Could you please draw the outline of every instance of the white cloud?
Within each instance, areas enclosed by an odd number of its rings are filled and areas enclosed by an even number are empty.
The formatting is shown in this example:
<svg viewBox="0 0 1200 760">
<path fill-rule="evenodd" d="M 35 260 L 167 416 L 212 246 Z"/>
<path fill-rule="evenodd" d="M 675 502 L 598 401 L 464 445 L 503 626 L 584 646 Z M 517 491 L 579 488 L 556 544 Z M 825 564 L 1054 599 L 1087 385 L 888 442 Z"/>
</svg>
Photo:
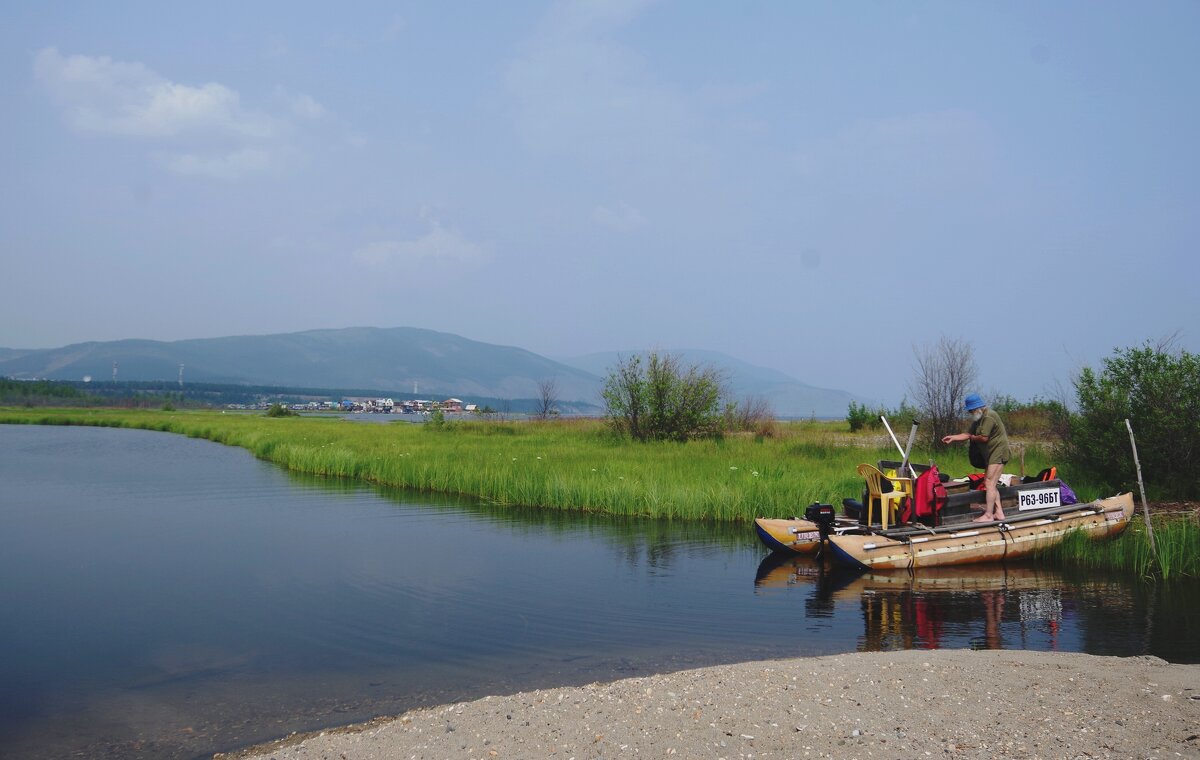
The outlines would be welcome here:
<svg viewBox="0 0 1200 760">
<path fill-rule="evenodd" d="M 148 155 L 159 165 L 176 174 L 229 180 L 284 167 L 284 155 L 297 153 L 291 142 L 297 135 L 297 124 L 323 119 L 328 111 L 310 95 L 277 89 L 269 99 L 270 112 L 244 106 L 238 91 L 217 82 L 189 85 L 172 81 L 140 63 L 116 61 L 107 56 L 63 55 L 51 46 L 35 54 L 34 76 L 60 107 L 66 122 L 74 131 L 146 141 L 155 145 Z"/>
<path fill-rule="evenodd" d="M 426 234 L 413 240 L 393 240 L 372 242 L 354 252 L 354 258 L 364 264 L 375 268 L 398 267 L 423 264 L 446 264 L 466 266 L 475 266 L 488 260 L 490 256 L 486 248 L 468 240 L 455 230 L 446 229 L 437 220 L 429 221 L 430 229 Z"/>
<path fill-rule="evenodd" d="M 277 127 L 268 116 L 242 108 L 238 93 L 218 83 L 191 86 L 172 82 L 141 64 L 115 61 L 106 56 L 92 57 L 81 55 L 62 56 L 53 47 L 42 50 L 35 56 L 34 74 L 62 107 L 69 124 L 80 131 L 122 136 L 162 138 L 200 134 L 262 139 L 272 137 Z"/>
<path fill-rule="evenodd" d="M 325 108 L 311 96 L 301 93 L 292 93 L 277 87 L 275 91 L 275 97 L 289 112 L 298 117 L 309 120 L 315 120 L 324 117 L 327 112 Z"/>
<path fill-rule="evenodd" d="M 646 221 L 642 214 L 636 209 L 625 203 L 620 203 L 614 208 L 603 206 L 598 206 L 593 210 L 592 219 L 598 223 L 623 232 L 628 232 L 639 228 L 645 225 Z"/>
</svg>

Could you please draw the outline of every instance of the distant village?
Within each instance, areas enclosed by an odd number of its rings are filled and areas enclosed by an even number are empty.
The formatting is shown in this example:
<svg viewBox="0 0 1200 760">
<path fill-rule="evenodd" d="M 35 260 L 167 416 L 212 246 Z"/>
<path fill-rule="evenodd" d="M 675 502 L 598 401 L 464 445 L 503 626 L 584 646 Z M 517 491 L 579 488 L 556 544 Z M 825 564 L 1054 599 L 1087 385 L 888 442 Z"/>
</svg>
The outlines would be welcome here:
<svg viewBox="0 0 1200 760">
<path fill-rule="evenodd" d="M 391 398 L 348 397 L 340 401 L 310 401 L 306 403 L 294 403 L 285 405 L 293 411 L 320 411 L 350 413 L 397 414 L 417 414 L 428 415 L 435 411 L 446 413 L 480 412 L 476 404 L 465 403 L 462 399 L 450 398 L 442 401 L 418 399 L 395 401 Z M 227 404 L 226 409 L 253 409 L 266 410 L 278 402 L 261 400 L 254 404 Z"/>
</svg>

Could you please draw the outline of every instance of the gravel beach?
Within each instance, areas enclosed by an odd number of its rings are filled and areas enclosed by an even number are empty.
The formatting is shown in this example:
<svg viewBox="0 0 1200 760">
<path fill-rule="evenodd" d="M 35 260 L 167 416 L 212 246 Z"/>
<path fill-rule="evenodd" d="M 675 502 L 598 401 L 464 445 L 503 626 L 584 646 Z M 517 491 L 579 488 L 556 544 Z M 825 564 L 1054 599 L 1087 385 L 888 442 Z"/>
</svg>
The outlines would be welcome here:
<svg viewBox="0 0 1200 760">
<path fill-rule="evenodd" d="M 414 758 L 679 758 L 1200 758 L 1200 665 L 1169 664 L 1155 657 L 1124 658 L 1023 651 L 934 650 L 850 654 L 725 665 L 571 688 L 546 689 L 411 711 L 397 717 L 289 739 L 225 757 L 285 760 L 360 760 Z"/>
</svg>

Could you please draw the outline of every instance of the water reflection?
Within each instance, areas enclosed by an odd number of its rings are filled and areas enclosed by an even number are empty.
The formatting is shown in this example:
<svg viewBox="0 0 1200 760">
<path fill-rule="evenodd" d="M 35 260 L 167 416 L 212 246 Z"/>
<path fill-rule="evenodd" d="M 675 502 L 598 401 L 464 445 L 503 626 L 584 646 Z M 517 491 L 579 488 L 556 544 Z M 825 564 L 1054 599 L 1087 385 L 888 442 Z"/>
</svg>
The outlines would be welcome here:
<svg viewBox="0 0 1200 760">
<path fill-rule="evenodd" d="M 743 526 L 726 523 L 686 521 L 580 513 L 562 510 L 491 504 L 467 497 L 417 492 L 407 489 L 286 472 L 287 479 L 300 487 L 342 495 L 369 492 L 403 509 L 418 505 L 424 510 L 434 509 L 457 515 L 471 515 L 487 522 L 491 531 L 503 530 L 513 537 L 532 538 L 554 536 L 567 540 L 585 539 L 602 543 L 629 568 L 642 570 L 652 577 L 670 575 L 676 567 L 693 558 L 724 556 L 734 553 L 750 562 L 761 553 L 759 545 Z"/>
<path fill-rule="evenodd" d="M 1155 610 L 1162 610 L 1166 599 L 1197 599 L 1195 583 L 1174 587 L 1156 586 L 1137 579 L 1103 574 L 1070 572 L 1034 565 L 981 565 L 890 573 L 857 573 L 827 567 L 808 558 L 772 554 L 761 561 L 754 575 L 758 594 L 782 590 L 805 593 L 804 606 L 808 618 L 829 618 L 854 608 L 863 626 L 855 647 L 860 651 L 953 648 L 1066 650 L 1126 656 L 1151 651 L 1173 661 L 1194 662 L 1198 654 L 1188 642 L 1197 629 L 1194 602 L 1171 616 L 1187 633 L 1181 637 L 1179 628 L 1166 632 L 1154 624 Z"/>
<path fill-rule="evenodd" d="M 636 563 L 641 564 L 643 558 L 656 566 L 668 566 L 680 545 L 702 545 L 712 549 L 746 551 L 756 556 L 761 555 L 760 546 L 744 526 L 726 523 L 687 521 L 593 514 L 563 510 L 492 504 L 468 497 L 420 492 L 388 486 L 373 485 L 351 480 L 325 478 L 301 473 L 285 472 L 287 479 L 298 487 L 343 495 L 370 492 L 400 507 L 417 504 L 424 508 L 476 515 L 497 526 L 507 526 L 516 535 L 544 534 L 575 535 L 582 530 L 598 538 L 606 538 L 615 546 L 624 547 Z"/>
</svg>

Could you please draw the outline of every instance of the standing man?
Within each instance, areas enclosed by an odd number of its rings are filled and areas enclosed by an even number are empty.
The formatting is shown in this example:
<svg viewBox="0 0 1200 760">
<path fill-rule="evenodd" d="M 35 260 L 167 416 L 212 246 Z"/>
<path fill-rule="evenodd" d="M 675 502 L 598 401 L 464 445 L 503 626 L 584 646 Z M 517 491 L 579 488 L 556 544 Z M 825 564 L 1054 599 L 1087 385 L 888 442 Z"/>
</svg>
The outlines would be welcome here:
<svg viewBox="0 0 1200 760">
<path fill-rule="evenodd" d="M 973 419 L 968 433 L 947 435 L 941 440 L 945 444 L 961 441 L 970 442 L 970 459 L 973 466 L 985 468 L 986 499 L 984 513 L 974 522 L 987 522 L 1005 519 L 998 490 L 998 482 L 1004 466 L 1011 457 L 1006 430 L 998 414 L 989 408 L 979 394 L 968 394 L 964 404 L 966 411 L 970 413 Z"/>
</svg>

